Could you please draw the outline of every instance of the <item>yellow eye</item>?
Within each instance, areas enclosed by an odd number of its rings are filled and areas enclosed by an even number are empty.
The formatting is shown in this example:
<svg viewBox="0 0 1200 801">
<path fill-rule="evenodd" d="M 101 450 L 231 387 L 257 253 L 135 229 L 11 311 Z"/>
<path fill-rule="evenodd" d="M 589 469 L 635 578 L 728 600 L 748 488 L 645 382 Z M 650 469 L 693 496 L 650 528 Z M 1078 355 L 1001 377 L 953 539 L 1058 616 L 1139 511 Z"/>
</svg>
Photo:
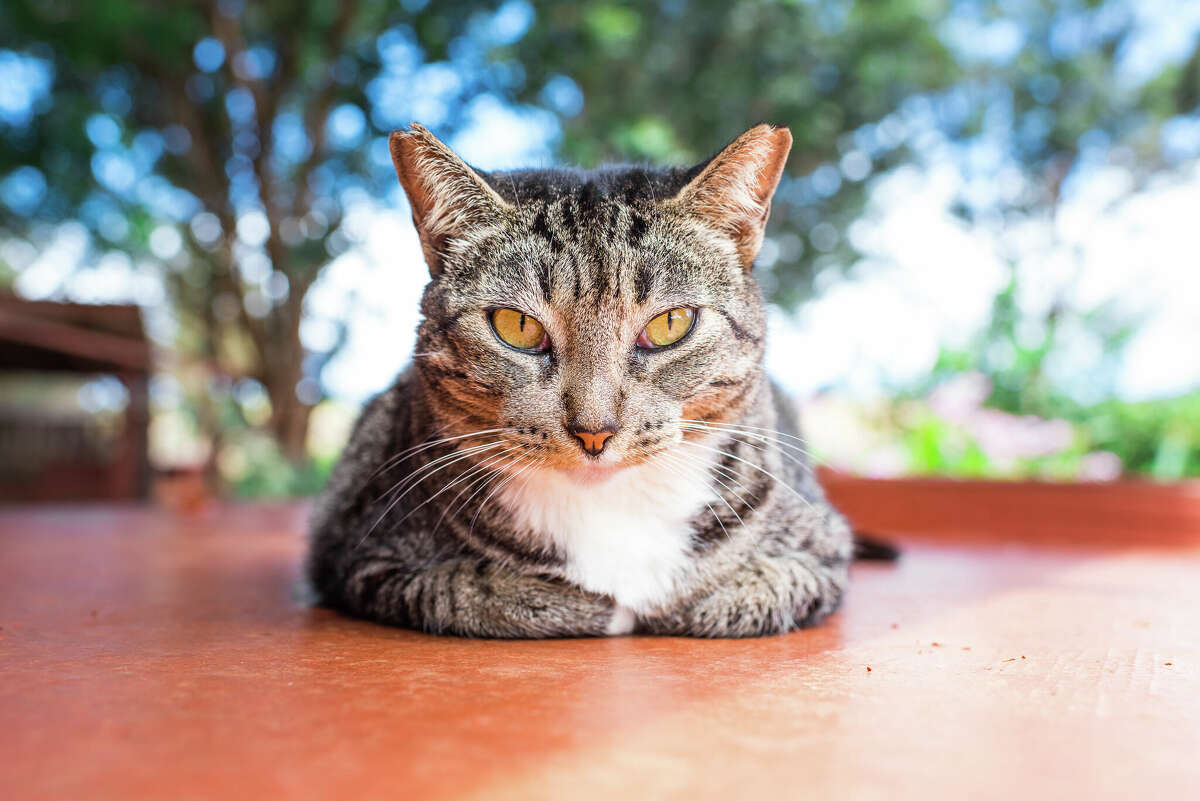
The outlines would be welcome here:
<svg viewBox="0 0 1200 801">
<path fill-rule="evenodd" d="M 524 350 L 539 351 L 547 349 L 550 345 L 544 328 L 538 321 L 526 314 L 512 309 L 497 309 L 491 313 L 491 323 L 499 338 L 512 347 Z"/>
<path fill-rule="evenodd" d="M 681 308 L 673 309 L 656 317 L 649 322 L 639 337 L 637 345 L 644 348 L 657 348 L 673 344 L 681 339 L 691 328 L 694 322 L 696 310 L 692 308 Z"/>
</svg>

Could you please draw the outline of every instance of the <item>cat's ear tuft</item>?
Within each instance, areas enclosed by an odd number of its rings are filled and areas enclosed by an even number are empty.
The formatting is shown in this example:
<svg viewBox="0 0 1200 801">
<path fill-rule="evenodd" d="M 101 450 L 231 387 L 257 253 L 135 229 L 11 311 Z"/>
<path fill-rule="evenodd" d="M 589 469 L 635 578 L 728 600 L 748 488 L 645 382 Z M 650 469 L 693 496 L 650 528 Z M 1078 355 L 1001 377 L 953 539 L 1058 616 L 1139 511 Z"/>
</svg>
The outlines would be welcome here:
<svg viewBox="0 0 1200 801">
<path fill-rule="evenodd" d="M 733 240 L 744 268 L 750 269 L 761 245 L 772 198 L 782 174 L 793 140 L 788 128 L 761 124 L 744 133 L 706 164 L 697 176 L 682 189 L 673 201 L 680 207 L 709 226 L 726 234 Z"/>
<path fill-rule="evenodd" d="M 407 196 L 429 268 L 433 275 L 440 273 L 447 241 L 496 224 L 508 205 L 478 174 L 426 128 L 413 122 L 408 131 L 394 131 L 389 138 L 389 147 L 398 178 Z"/>
</svg>

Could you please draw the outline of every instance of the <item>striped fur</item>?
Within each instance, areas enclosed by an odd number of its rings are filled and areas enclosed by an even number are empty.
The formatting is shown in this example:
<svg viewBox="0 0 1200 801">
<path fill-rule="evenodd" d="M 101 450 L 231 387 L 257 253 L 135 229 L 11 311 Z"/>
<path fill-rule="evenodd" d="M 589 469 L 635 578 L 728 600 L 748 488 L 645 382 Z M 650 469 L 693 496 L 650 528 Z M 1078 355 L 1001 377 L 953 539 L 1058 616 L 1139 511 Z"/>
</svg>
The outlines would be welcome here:
<svg viewBox="0 0 1200 801">
<path fill-rule="evenodd" d="M 785 129 L 753 128 L 708 162 L 689 169 L 605 168 L 597 171 L 545 170 L 486 174 L 474 171 L 421 126 L 410 131 L 393 135 L 392 150 L 433 275 L 424 295 L 414 365 L 367 407 L 313 517 L 309 576 L 325 603 L 354 615 L 429 631 L 491 637 L 577 636 L 637 632 L 702 636 L 751 636 L 784 631 L 819 620 L 835 608 L 846 584 L 851 532 L 814 482 L 786 404 L 763 373 L 764 308 L 751 267 L 790 142 Z M 542 355 L 504 347 L 489 328 L 489 309 L 518 308 L 543 323 L 554 346 Z M 657 314 L 680 305 L 699 309 L 693 330 L 676 345 L 653 352 L 634 348 L 640 330 Z M 566 428 L 595 430 L 616 424 L 616 431 L 599 457 L 586 456 Z"/>
</svg>

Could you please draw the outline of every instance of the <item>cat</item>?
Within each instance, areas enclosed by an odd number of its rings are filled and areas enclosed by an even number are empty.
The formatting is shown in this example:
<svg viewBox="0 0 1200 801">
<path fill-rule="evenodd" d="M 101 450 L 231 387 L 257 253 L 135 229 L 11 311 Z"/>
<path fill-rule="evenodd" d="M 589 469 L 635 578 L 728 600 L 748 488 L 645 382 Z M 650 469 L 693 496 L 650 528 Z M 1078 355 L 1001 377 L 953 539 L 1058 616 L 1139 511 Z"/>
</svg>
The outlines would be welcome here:
<svg viewBox="0 0 1200 801">
<path fill-rule="evenodd" d="M 366 407 L 312 517 L 308 577 L 323 604 L 352 615 L 429 632 L 496 638 L 600 636 L 634 633 L 712 637 L 765 636 L 817 623 L 836 609 L 846 588 L 853 547 L 852 531 L 818 486 L 789 402 L 763 372 L 764 304 L 752 269 L 791 143 L 789 129 L 759 124 L 712 158 L 691 168 L 608 167 L 595 170 L 552 169 L 486 173 L 473 169 L 422 125 L 390 137 L 390 148 L 430 272 L 412 365 Z"/>
</svg>

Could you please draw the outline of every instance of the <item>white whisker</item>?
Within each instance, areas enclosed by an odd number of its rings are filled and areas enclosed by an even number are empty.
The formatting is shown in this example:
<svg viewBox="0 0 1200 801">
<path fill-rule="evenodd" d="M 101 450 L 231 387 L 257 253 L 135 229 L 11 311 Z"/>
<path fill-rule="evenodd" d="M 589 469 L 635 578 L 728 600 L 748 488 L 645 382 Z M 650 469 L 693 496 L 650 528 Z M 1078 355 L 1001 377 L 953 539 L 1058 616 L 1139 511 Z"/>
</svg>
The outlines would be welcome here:
<svg viewBox="0 0 1200 801">
<path fill-rule="evenodd" d="M 471 494 L 454 512 L 455 516 L 461 513 L 469 506 L 471 501 L 480 492 L 499 477 L 504 476 L 506 471 L 523 460 L 527 454 L 521 454 L 508 460 L 506 464 L 499 468 L 493 469 L 485 476 L 475 480 L 466 488 L 449 504 L 438 522 L 439 526 L 453 505 L 464 493 L 473 489 Z"/>
<path fill-rule="evenodd" d="M 728 438 L 764 452 L 767 444 L 773 444 L 778 447 L 780 456 L 790 460 L 804 470 L 815 476 L 815 470 L 810 462 L 813 458 L 810 453 L 796 446 L 760 435 L 741 431 L 725 430 L 713 427 L 703 426 L 688 423 L 680 426 L 685 430 L 702 431 L 721 434 Z M 798 452 L 800 456 L 789 452 L 789 448 Z"/>
<path fill-rule="evenodd" d="M 731 492 L 740 502 L 753 509 L 749 502 L 735 490 L 719 478 L 715 476 L 709 476 L 715 481 L 723 487 Z M 736 510 L 720 493 L 717 493 L 718 498 L 726 505 L 738 520 L 739 524 L 745 526 L 744 521 Z M 690 458 L 683 454 L 674 453 L 676 454 L 663 454 L 663 456 L 669 455 L 679 460 L 675 462 L 676 466 L 683 464 L 686 468 L 687 464 L 684 460 Z M 703 464 L 696 460 L 695 464 Z M 718 465 L 712 465 L 714 468 Z M 718 522 L 721 522 L 718 517 Z"/>
<path fill-rule="evenodd" d="M 736 455 L 723 450 L 714 448 L 685 440 L 680 441 L 688 445 L 701 448 L 727 457 L 743 463 L 763 473 L 791 492 L 811 509 L 816 510 L 812 503 L 789 484 L 765 469 Z"/>
<path fill-rule="evenodd" d="M 723 522 L 709 503 L 705 502 L 705 506 L 719 525 L 726 536 L 728 541 L 732 542 L 733 538 L 729 533 Z"/>
<path fill-rule="evenodd" d="M 500 427 L 496 428 L 485 429 L 450 437 L 439 438 L 435 440 L 424 442 L 401 451 L 389 458 L 368 477 L 368 481 L 380 473 L 393 467 L 398 461 L 437 446 L 472 437 L 502 432 L 511 431 L 510 427 Z M 445 425 L 447 427 L 461 421 L 464 416 Z"/>
<path fill-rule="evenodd" d="M 752 426 L 744 424 L 721 423 L 685 418 L 680 418 L 680 422 L 692 423 L 710 427 L 717 427 L 758 431 L 776 435 L 783 438 L 794 440 L 802 445 L 807 443 L 801 438 L 778 430 L 759 426 Z"/>
<path fill-rule="evenodd" d="M 807 447 L 806 441 L 799 437 L 774 429 L 756 426 L 749 426 L 741 424 L 713 423 L 683 418 L 679 422 L 702 426 L 707 429 L 717 431 L 736 431 L 745 436 L 752 436 L 764 441 L 774 441 L 781 446 L 790 448 L 800 453 L 805 457 L 814 461 L 818 461 L 815 456 Z M 791 440 L 794 442 L 786 442 L 782 440 Z"/>
<path fill-rule="evenodd" d="M 400 489 L 407 483 L 411 481 L 418 483 L 430 474 L 438 471 L 452 463 L 506 443 L 502 440 L 497 440 L 492 442 L 470 447 L 465 449 L 455 449 L 420 466 L 394 483 L 389 489 L 382 493 L 376 501 L 381 500 Z"/>
<path fill-rule="evenodd" d="M 762 443 L 773 443 L 783 448 L 790 448 L 805 457 L 812 458 L 811 452 L 801 446 L 788 442 L 784 442 L 776 436 L 735 428 L 705 424 L 700 424 L 688 422 L 683 422 L 681 427 L 690 430 L 697 430 L 723 434 L 727 436 L 737 436 L 747 438 Z M 779 432 L 775 433 L 784 436 Z"/>
<path fill-rule="evenodd" d="M 505 441 L 498 441 L 484 445 L 477 446 L 463 451 L 453 451 L 424 466 L 400 481 L 376 500 L 381 500 L 398 489 L 405 483 L 412 482 L 392 500 L 388 504 L 384 510 L 359 541 L 355 548 L 360 547 L 392 510 L 406 495 L 431 476 L 452 465 L 498 446 L 504 445 Z M 433 469 L 428 469 L 442 462 Z"/>
<path fill-rule="evenodd" d="M 535 458 L 530 462 L 513 474 L 497 484 L 495 488 L 484 498 L 472 519 L 468 532 L 473 532 L 475 524 L 480 514 L 490 500 L 502 489 L 522 474 L 540 462 Z"/>
<path fill-rule="evenodd" d="M 416 506 L 395 524 L 401 524 L 419 510 L 433 501 L 444 493 L 466 480 L 468 475 L 476 475 L 480 472 L 487 470 L 491 465 L 503 459 L 505 455 L 524 446 L 520 445 L 514 445 L 501 451 L 497 454 L 489 454 L 489 461 L 470 469 L 463 475 L 450 482 L 440 489 L 427 499 Z"/>
</svg>

